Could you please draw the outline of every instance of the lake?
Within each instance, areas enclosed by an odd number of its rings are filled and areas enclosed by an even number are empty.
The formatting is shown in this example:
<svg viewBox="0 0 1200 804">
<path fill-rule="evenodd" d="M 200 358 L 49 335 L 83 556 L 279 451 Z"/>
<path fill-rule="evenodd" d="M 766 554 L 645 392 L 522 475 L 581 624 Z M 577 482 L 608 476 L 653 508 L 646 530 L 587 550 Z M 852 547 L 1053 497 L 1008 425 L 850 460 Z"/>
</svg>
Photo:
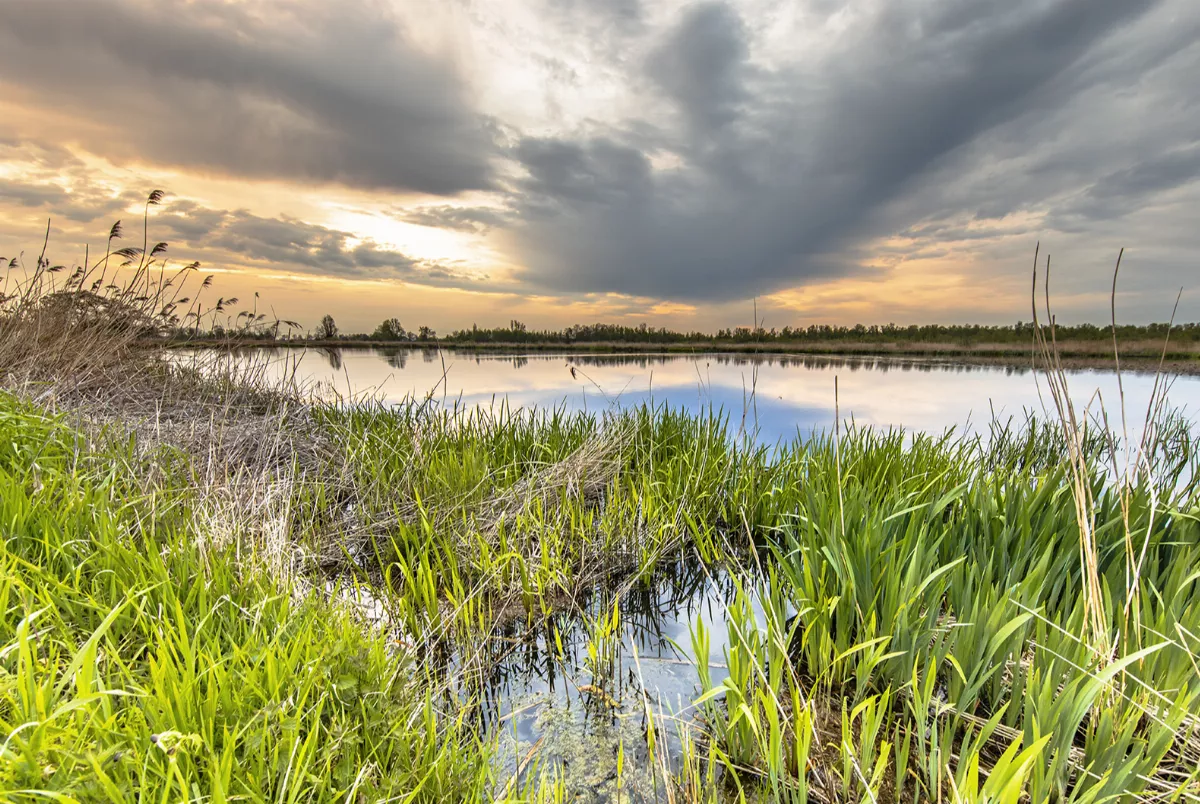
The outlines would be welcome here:
<svg viewBox="0 0 1200 804">
<path fill-rule="evenodd" d="M 350 348 L 247 350 L 241 354 L 263 360 L 272 377 L 288 374 L 347 399 L 374 398 L 387 402 L 427 396 L 446 406 L 543 408 L 557 406 L 589 412 L 650 401 L 694 411 L 723 410 L 734 425 L 767 444 L 833 427 L 836 412 L 860 425 L 940 433 L 951 426 L 961 431 L 986 432 L 990 420 L 1023 419 L 1027 412 L 1042 414 L 1046 386 L 1029 368 L 957 364 L 933 360 L 737 354 L 591 354 L 569 353 L 499 354 L 441 349 Z M 1105 404 L 1114 423 L 1119 421 L 1119 393 L 1116 373 L 1102 370 L 1069 371 L 1070 389 L 1079 406 Z M 1126 372 L 1122 376 L 1131 432 L 1143 418 L 1155 379 L 1150 372 Z M 1171 406 L 1188 414 L 1200 406 L 1200 376 L 1173 377 L 1169 395 Z"/>
</svg>

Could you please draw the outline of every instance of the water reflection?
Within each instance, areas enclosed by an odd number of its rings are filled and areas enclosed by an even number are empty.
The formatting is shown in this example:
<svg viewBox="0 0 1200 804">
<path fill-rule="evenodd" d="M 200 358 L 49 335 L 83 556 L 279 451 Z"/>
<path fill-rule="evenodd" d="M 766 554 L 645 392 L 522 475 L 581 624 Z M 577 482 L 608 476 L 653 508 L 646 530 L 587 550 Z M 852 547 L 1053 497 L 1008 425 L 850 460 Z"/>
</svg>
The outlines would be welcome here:
<svg viewBox="0 0 1200 804">
<path fill-rule="evenodd" d="M 499 630 L 465 664 L 481 670 L 465 673 L 459 693 L 479 702 L 479 727 L 499 738 L 498 776 L 506 779 L 517 773 L 523 757 L 536 745 L 538 760 L 563 776 L 572 800 L 611 800 L 615 791 L 613 756 L 620 744 L 628 757 L 621 791 L 635 800 L 655 801 L 660 797 L 645 740 L 645 705 L 667 718 L 659 724 L 660 746 L 665 746 L 668 764 L 677 763 L 681 750 L 678 729 L 693 721 L 692 702 L 699 692 L 690 629 L 700 621 L 710 632 L 709 660 L 714 684 L 722 682 L 728 637 L 724 625 L 727 605 L 735 596 L 733 575 L 703 566 L 693 558 L 682 556 L 660 564 L 650 580 L 618 588 L 602 587 L 580 600 L 576 608 L 531 625 L 522 619 Z M 606 642 L 602 626 L 617 605 L 620 626 Z M 752 573 L 738 571 L 744 585 L 751 588 Z M 763 621 L 762 610 L 752 597 L 754 615 Z M 611 655 L 611 664 L 594 659 Z"/>
<path fill-rule="evenodd" d="M 246 354 L 265 355 L 280 374 L 294 370 L 299 379 L 331 386 L 344 398 L 373 397 L 388 402 L 431 395 L 441 404 L 489 407 L 503 402 L 512 407 L 555 407 L 592 412 L 615 406 L 652 401 L 690 410 L 723 410 L 735 429 L 743 427 L 765 444 L 832 427 L 835 413 L 834 378 L 839 378 L 839 411 L 859 424 L 937 432 L 953 426 L 964 430 L 992 419 L 1023 418 L 1025 412 L 1043 410 L 1033 371 L 1022 367 L 954 364 L 930 359 L 733 353 L 693 354 L 612 354 L 564 353 L 499 354 L 414 347 L 352 348 L 306 351 L 299 349 L 255 350 Z M 1112 409 L 1119 397 L 1115 375 L 1108 371 L 1070 371 L 1071 389 L 1081 408 L 1096 394 Z M 1145 411 L 1153 381 L 1151 374 L 1125 374 L 1124 389 L 1130 412 Z M 1200 378 L 1177 377 L 1170 394 L 1171 406 L 1190 410 L 1200 398 Z"/>
<path fill-rule="evenodd" d="M 964 373 L 1000 371 L 1008 375 L 1023 375 L 1032 373 L 1030 367 L 1009 365 L 1002 366 L 973 363 L 954 363 L 927 358 L 872 356 L 838 356 L 761 354 L 739 352 L 695 355 L 681 355 L 677 353 L 647 354 L 610 354 L 592 355 L 584 353 L 567 355 L 570 362 L 580 365 L 609 366 L 613 365 L 636 366 L 643 369 L 665 365 L 683 359 L 703 362 L 707 367 L 712 365 L 742 367 L 755 366 L 815 369 L 842 369 L 853 372 L 866 370 L 884 372 L 895 371 L 944 372 Z"/>
<path fill-rule="evenodd" d="M 317 351 L 324 357 L 333 371 L 338 372 L 343 369 L 343 359 L 342 361 L 343 352 L 340 347 L 319 347 Z"/>
<path fill-rule="evenodd" d="M 393 368 L 402 370 L 407 366 L 408 350 L 401 348 L 394 348 L 392 349 L 383 349 L 379 350 L 386 363 Z"/>
</svg>

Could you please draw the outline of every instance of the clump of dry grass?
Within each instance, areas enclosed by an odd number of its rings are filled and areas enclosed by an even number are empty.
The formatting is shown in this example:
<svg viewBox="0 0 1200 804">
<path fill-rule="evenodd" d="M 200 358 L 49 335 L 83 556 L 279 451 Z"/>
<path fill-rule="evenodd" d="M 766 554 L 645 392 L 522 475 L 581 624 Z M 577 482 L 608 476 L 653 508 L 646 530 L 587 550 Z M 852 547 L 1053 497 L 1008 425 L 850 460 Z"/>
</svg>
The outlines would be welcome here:
<svg viewBox="0 0 1200 804">
<path fill-rule="evenodd" d="M 142 213 L 142 245 L 119 246 L 126 232 L 119 220 L 108 231 L 103 255 L 93 260 L 86 248 L 82 263 L 72 266 L 54 263 L 47 255 L 51 247 L 49 221 L 35 264 L 27 265 L 23 255 L 1 261 L 4 273 L 0 299 L 0 382 L 11 390 L 41 388 L 57 395 L 128 389 L 142 373 L 159 363 L 165 339 L 181 334 L 200 334 L 203 327 L 216 328 L 218 317 L 224 314 L 232 327 L 220 327 L 232 337 L 278 332 L 280 325 L 295 326 L 295 322 L 267 321 L 265 315 L 244 310 L 228 320 L 239 299 L 222 297 L 209 304 L 213 274 L 196 281 L 200 265 L 197 261 L 177 268 L 168 266 L 166 242 L 149 243 L 150 209 L 163 203 L 164 193 L 157 189 L 148 195 Z"/>
<path fill-rule="evenodd" d="M 168 354 L 170 339 L 219 329 L 230 342 L 297 325 L 293 322 L 270 321 L 255 311 L 234 312 L 239 299 L 220 297 L 209 304 L 213 275 L 199 279 L 197 261 L 174 269 L 167 264 L 167 243 L 149 241 L 150 210 L 164 202 L 161 190 L 149 193 L 142 211 L 142 245 L 119 246 L 126 233 L 120 220 L 109 229 L 103 255 L 71 267 L 51 262 L 49 224 L 33 266 L 18 257 L 3 261 L 3 284 L 0 290 L 0 388 L 64 415 L 95 440 L 114 439 L 133 444 L 131 459 L 146 487 L 172 481 L 169 454 L 182 459 L 190 467 L 200 532 L 215 547 L 242 547 L 279 577 L 291 579 L 301 559 L 289 536 L 296 526 L 290 501 L 299 477 L 342 473 L 294 375 L 273 379 L 264 360 L 238 359 L 221 350 Z"/>
<path fill-rule="evenodd" d="M 536 507 L 550 512 L 566 499 L 594 505 L 617 473 L 632 440 L 630 428 L 609 428 L 593 434 L 564 459 L 548 463 L 530 472 L 513 485 L 498 491 L 474 507 L 473 516 L 481 531 L 494 535 L 505 522 L 510 522 L 523 511 Z"/>
</svg>

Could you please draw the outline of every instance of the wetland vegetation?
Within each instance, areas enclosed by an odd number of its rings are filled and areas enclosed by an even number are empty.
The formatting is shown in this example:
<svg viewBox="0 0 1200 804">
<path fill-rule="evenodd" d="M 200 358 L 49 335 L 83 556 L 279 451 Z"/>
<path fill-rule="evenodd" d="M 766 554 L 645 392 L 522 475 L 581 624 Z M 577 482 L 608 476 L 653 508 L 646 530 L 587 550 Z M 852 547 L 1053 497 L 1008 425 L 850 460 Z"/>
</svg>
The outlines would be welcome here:
<svg viewBox="0 0 1200 804">
<path fill-rule="evenodd" d="M 0 732 L 0 789 L 13 801 L 549 801 L 1030 802 L 1189 801 L 1200 797 L 1200 505 L 1194 432 L 1157 384 L 1141 435 L 1129 436 L 1123 409 L 1104 420 L 1074 407 L 1047 329 L 1031 333 L 1047 392 L 1047 414 L 967 436 L 847 426 L 766 446 L 747 438 L 735 412 L 645 404 L 594 411 L 446 408 L 430 396 L 393 404 L 331 401 L 218 352 L 169 360 L 157 337 L 206 314 L 185 286 L 196 270 L 162 271 L 160 247 L 112 249 L 99 261 L 61 272 L 44 258 L 6 286 L 0 314 Z"/>
</svg>

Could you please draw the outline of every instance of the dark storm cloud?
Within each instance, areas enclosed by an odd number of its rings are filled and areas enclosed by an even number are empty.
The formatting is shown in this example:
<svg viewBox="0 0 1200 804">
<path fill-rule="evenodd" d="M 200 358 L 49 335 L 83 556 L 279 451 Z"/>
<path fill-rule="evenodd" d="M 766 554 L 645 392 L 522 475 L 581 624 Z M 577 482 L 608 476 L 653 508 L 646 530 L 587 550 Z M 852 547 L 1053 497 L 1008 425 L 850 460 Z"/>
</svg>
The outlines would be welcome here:
<svg viewBox="0 0 1200 804">
<path fill-rule="evenodd" d="M 1147 12 L 1165 4 L 1149 0 L 1080 0 L 952 3 L 915 1 L 886 3 L 836 37 L 817 62 L 769 69 L 756 66 L 749 31 L 730 4 L 691 5 L 649 53 L 644 74 L 683 119 L 685 126 L 610 133 L 607 137 L 524 138 L 512 152 L 527 174 L 515 203 L 523 220 L 512 232 L 530 283 L 562 290 L 610 291 L 687 300 L 737 299 L 852 271 L 867 241 L 959 213 L 944 203 L 969 196 L 979 212 L 995 189 L 1008 193 L 994 202 L 997 215 L 1035 206 L 1050 197 L 1084 189 L 1107 172 L 1126 191 L 1157 185 L 1192 169 L 1186 147 L 1164 168 L 1132 167 L 1125 174 L 1077 149 L 1120 112 L 1095 101 L 1096 120 L 1064 121 L 1054 112 L 1075 99 L 1128 80 L 1137 60 L 1149 64 L 1170 29 L 1138 26 Z M 967 192 L 947 173 L 967 151 L 984 167 L 999 157 L 987 150 L 992 143 L 1035 152 L 1051 143 L 1054 172 L 1011 183 L 982 171 Z M 1155 104 L 1195 103 L 1199 93 L 1193 85 L 1167 78 Z M 1074 154 L 1094 174 L 1081 185 L 1078 167 L 1064 167 Z M 663 153 L 679 166 L 650 171 L 651 158 Z M 923 190 L 935 178 L 954 186 L 942 193 Z M 1174 3 L 1185 22 L 1198 16 L 1185 2 Z M 1122 145 L 1135 166 L 1151 155 Z M 1120 50 L 1109 44 L 1124 35 Z M 1039 177 L 1056 183 L 1038 187 Z"/>
<path fill-rule="evenodd" d="M 418 50 L 381 2 L 334 4 L 313 0 L 255 8 L 213 1 L 149 0 L 5 0 L 0 18 L 0 75 L 22 101 L 79 119 L 78 130 L 60 130 L 61 135 L 112 159 L 165 164 L 244 177 L 343 183 L 354 187 L 448 194 L 490 186 L 492 144 L 484 122 L 469 108 L 461 81 L 448 64 Z"/>
<path fill-rule="evenodd" d="M 648 62 L 648 74 L 678 106 L 694 128 L 703 131 L 718 129 L 734 119 L 738 105 L 746 100 L 747 61 L 750 51 L 745 27 L 740 17 L 730 6 L 720 2 L 706 2 L 694 6 L 686 12 L 678 26 L 652 54 Z"/>
<path fill-rule="evenodd" d="M 532 198 L 547 198 L 582 206 L 610 207 L 638 199 L 653 190 L 650 162 L 641 151 L 604 139 L 596 139 L 583 144 L 552 138 L 525 138 L 516 147 L 515 156 L 529 173 L 529 179 L 522 184 Z"/>
</svg>

